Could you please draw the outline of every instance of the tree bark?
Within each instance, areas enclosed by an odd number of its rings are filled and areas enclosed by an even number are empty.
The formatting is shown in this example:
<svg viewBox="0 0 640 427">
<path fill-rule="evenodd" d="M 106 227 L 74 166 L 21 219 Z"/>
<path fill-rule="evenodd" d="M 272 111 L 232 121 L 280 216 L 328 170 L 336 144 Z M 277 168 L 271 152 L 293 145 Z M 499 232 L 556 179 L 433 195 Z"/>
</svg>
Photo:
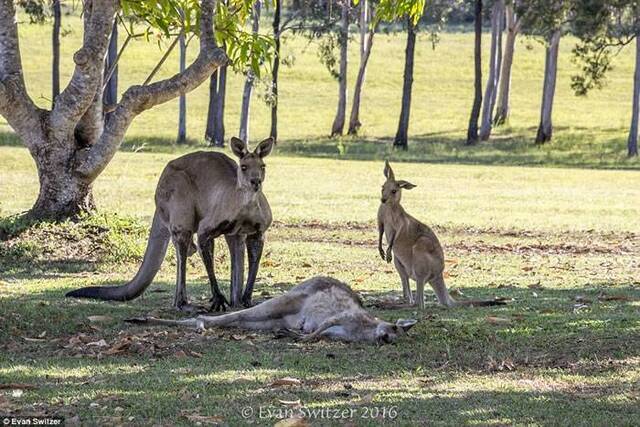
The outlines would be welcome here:
<svg viewBox="0 0 640 427">
<path fill-rule="evenodd" d="M 104 62 L 115 13 L 119 6 L 117 0 L 84 0 L 84 34 L 82 46 L 74 55 L 75 68 L 70 82 L 57 98 L 52 112 L 36 108 L 26 92 L 21 64 L 14 4 L 13 0 L 0 0 L 0 112 L 30 151 L 35 161 L 40 182 L 40 191 L 36 202 L 30 212 L 32 217 L 62 219 L 93 208 L 92 184 L 116 153 L 127 129 L 135 117 L 144 111 L 194 89 L 207 79 L 216 68 L 228 61 L 223 51 L 216 47 L 213 27 L 215 0 L 201 0 L 200 52 L 195 61 L 182 73 L 146 86 L 132 86 L 124 94 L 112 113 L 104 121 L 102 115 L 102 82 Z"/>
<path fill-rule="evenodd" d="M 475 29 L 474 46 L 474 100 L 472 106 L 468 128 L 466 145 L 475 145 L 478 141 L 478 123 L 482 102 L 482 63 L 481 59 L 482 45 L 481 41 L 482 37 L 482 0 L 476 0 L 474 11 L 474 25 Z"/>
<path fill-rule="evenodd" d="M 631 124 L 628 139 L 628 157 L 638 156 L 638 138 L 640 114 L 640 32 L 635 35 L 636 41 L 636 54 L 634 78 L 632 113 Z"/>
<path fill-rule="evenodd" d="M 489 74 L 484 96 L 484 104 L 482 108 L 482 112 L 480 136 L 481 141 L 488 140 L 491 134 L 492 126 L 493 109 L 496 89 L 498 82 L 498 69 L 500 65 L 498 62 L 498 55 L 500 36 L 504 6 L 504 0 L 496 0 L 492 8 L 492 23 L 491 46 L 489 62 Z"/>
<path fill-rule="evenodd" d="M 335 118 L 332 125 L 331 136 L 342 135 L 343 133 L 346 115 L 347 93 L 348 42 L 349 11 L 350 5 L 350 0 L 342 0 L 340 34 L 339 32 L 340 55 L 339 80 L 339 93 L 338 104 Z"/>
<path fill-rule="evenodd" d="M 111 34 L 104 71 L 104 78 L 108 80 L 105 87 L 103 97 L 103 104 L 109 106 L 115 105 L 118 101 L 117 97 L 118 75 L 118 68 L 117 64 L 118 58 L 118 21 L 116 18 L 113 23 L 113 28 Z M 113 70 L 109 76 L 109 73 L 109 72 L 113 66 Z"/>
<path fill-rule="evenodd" d="M 186 95 L 183 93 L 181 93 L 179 99 L 179 112 L 177 144 L 182 144 L 186 143 Z M 185 35 L 181 34 L 179 37 L 179 69 L 180 73 L 184 72 L 186 68 L 186 46 Z"/>
<path fill-rule="evenodd" d="M 281 31 L 280 27 L 281 15 L 281 1 L 276 1 L 275 5 L 273 23 L 273 33 L 275 46 L 272 70 L 272 89 L 271 112 L 271 124 L 270 135 L 277 143 L 278 133 L 278 104 L 279 100 L 278 83 L 280 62 L 281 40 Z"/>
<path fill-rule="evenodd" d="M 516 37 L 520 29 L 520 20 L 516 18 L 514 7 L 510 4 L 506 6 L 506 22 L 507 34 L 505 46 L 504 57 L 502 63 L 501 77 L 499 80 L 499 88 L 496 114 L 494 120 L 494 125 L 499 126 L 505 124 L 508 120 L 510 112 L 510 99 L 511 77 L 511 71 L 514 57 Z"/>
<path fill-rule="evenodd" d="M 544 79 L 540 121 L 536 137 L 536 143 L 541 144 L 551 140 L 553 131 L 552 118 L 553 101 L 554 101 L 557 73 L 557 67 L 559 46 L 561 35 L 561 29 L 555 29 L 549 38 L 548 45 L 546 49 L 545 68 L 545 74 Z"/>
<path fill-rule="evenodd" d="M 362 89 L 364 84 L 367 64 L 371 53 L 375 29 L 373 28 L 368 29 L 370 20 L 368 4 L 367 0 L 361 0 L 360 33 L 361 38 L 360 53 L 360 64 L 354 88 L 353 102 L 349 122 L 348 134 L 352 135 L 356 135 L 361 125 L 359 117 Z"/>
<path fill-rule="evenodd" d="M 247 143 L 249 139 L 249 134 L 250 106 L 254 83 L 255 79 L 255 75 L 253 71 L 249 70 L 246 77 L 243 92 L 240 119 L 239 138 Z M 261 11 L 261 0 L 258 0 L 253 4 L 252 31 L 254 35 L 258 34 Z"/>
<path fill-rule="evenodd" d="M 408 129 L 410 114 L 411 100 L 411 96 L 413 80 L 414 58 L 415 54 L 416 28 L 411 17 L 407 17 L 407 41 L 405 53 L 405 63 L 403 83 L 402 105 L 397 132 L 393 144 L 395 148 L 400 148 L 404 150 L 408 150 Z"/>
<path fill-rule="evenodd" d="M 61 17 L 61 7 L 60 0 L 52 0 L 53 19 L 52 42 L 52 105 L 54 104 L 56 99 L 60 92 L 60 39 Z"/>
</svg>

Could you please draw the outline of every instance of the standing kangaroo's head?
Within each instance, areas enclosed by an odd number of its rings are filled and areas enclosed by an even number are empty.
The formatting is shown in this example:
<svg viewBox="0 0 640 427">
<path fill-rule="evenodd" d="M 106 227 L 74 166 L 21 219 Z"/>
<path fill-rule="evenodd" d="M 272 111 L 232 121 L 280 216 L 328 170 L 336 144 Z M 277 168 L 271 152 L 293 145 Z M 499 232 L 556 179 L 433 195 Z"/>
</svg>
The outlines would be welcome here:
<svg viewBox="0 0 640 427">
<path fill-rule="evenodd" d="M 402 180 L 396 180 L 392 169 L 388 161 L 385 161 L 384 175 L 386 180 L 382 187 L 381 201 L 384 205 L 386 203 L 391 205 L 398 204 L 401 199 L 401 189 L 405 189 L 409 190 L 417 186 L 409 182 Z"/>
<path fill-rule="evenodd" d="M 249 151 L 246 143 L 238 138 L 232 136 L 230 145 L 233 152 L 239 159 L 239 166 L 237 173 L 238 184 L 240 188 L 246 188 L 251 189 L 255 192 L 260 191 L 265 177 L 265 165 L 263 160 L 272 150 L 274 141 L 273 138 L 268 138 L 259 143 L 253 152 Z"/>
</svg>

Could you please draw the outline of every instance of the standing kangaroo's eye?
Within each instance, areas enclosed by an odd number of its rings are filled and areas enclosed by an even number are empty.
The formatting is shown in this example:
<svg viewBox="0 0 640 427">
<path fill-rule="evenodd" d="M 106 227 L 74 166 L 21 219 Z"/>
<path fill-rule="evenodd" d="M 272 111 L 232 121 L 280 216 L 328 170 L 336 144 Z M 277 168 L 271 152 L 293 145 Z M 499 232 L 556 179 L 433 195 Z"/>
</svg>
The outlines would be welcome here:
<svg viewBox="0 0 640 427">
<path fill-rule="evenodd" d="M 241 165 L 241 169 L 242 171 L 246 171 L 247 170 L 247 166 L 245 165 Z"/>
<path fill-rule="evenodd" d="M 392 194 L 396 194 L 397 190 L 392 190 Z"/>
<path fill-rule="evenodd" d="M 266 168 L 265 164 L 264 166 L 263 164 L 261 167 L 262 170 L 265 170 Z"/>
</svg>

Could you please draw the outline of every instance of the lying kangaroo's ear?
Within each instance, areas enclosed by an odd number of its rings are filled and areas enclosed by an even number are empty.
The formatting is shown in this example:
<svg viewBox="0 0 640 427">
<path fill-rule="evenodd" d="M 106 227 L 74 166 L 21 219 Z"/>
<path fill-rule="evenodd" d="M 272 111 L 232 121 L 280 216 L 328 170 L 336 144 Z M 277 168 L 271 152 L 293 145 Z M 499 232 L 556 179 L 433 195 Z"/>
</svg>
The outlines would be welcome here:
<svg viewBox="0 0 640 427">
<path fill-rule="evenodd" d="M 396 321 L 396 325 L 400 328 L 405 332 L 406 332 L 414 326 L 417 322 L 417 320 L 413 319 L 399 319 Z"/>
<path fill-rule="evenodd" d="M 387 179 L 395 180 L 394 175 L 394 174 L 388 161 L 389 160 L 385 160 L 384 175 Z"/>
<path fill-rule="evenodd" d="M 417 186 L 407 181 L 401 180 L 399 181 L 397 181 L 397 183 L 400 188 L 409 190 L 416 187 Z"/>
<path fill-rule="evenodd" d="M 230 143 L 231 149 L 234 154 L 239 158 L 241 159 L 248 154 L 246 143 L 240 139 L 235 137 L 232 137 Z"/>
<path fill-rule="evenodd" d="M 274 144 L 274 140 L 271 136 L 259 143 L 259 144 L 255 150 L 254 151 L 255 154 L 262 158 L 267 157 L 265 156 L 269 155 L 272 150 Z"/>
</svg>

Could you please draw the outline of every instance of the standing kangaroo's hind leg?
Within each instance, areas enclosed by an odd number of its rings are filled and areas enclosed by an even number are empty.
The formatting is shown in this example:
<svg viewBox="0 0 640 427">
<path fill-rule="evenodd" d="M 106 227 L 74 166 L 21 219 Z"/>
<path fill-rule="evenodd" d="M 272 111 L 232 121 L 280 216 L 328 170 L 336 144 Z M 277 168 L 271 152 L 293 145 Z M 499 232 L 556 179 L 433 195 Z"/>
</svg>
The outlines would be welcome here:
<svg viewBox="0 0 640 427">
<path fill-rule="evenodd" d="M 250 307 L 254 285 L 255 283 L 264 246 L 264 237 L 262 233 L 251 235 L 249 235 L 246 240 L 246 244 L 249 268 L 246 287 L 242 296 L 242 304 L 246 307 Z"/>
<path fill-rule="evenodd" d="M 176 251 L 177 264 L 176 287 L 173 307 L 181 311 L 192 312 L 196 310 L 196 308 L 188 304 L 186 288 L 186 267 L 189 247 L 192 243 L 192 233 L 181 229 L 172 230 L 172 238 Z"/>
<path fill-rule="evenodd" d="M 210 300 L 212 304 L 209 311 L 225 311 L 229 303 L 220 290 L 215 276 L 214 261 L 214 239 L 212 234 L 207 234 L 203 233 L 198 235 L 198 245 L 200 248 L 201 257 L 207 273 L 211 288 L 212 296 Z"/>
<path fill-rule="evenodd" d="M 400 262 L 397 257 L 394 257 L 394 264 L 396 269 L 400 276 L 403 290 L 403 297 L 405 301 L 410 305 L 414 305 L 414 300 L 412 292 L 410 287 L 409 276 L 406 271 L 404 267 Z"/>
</svg>

